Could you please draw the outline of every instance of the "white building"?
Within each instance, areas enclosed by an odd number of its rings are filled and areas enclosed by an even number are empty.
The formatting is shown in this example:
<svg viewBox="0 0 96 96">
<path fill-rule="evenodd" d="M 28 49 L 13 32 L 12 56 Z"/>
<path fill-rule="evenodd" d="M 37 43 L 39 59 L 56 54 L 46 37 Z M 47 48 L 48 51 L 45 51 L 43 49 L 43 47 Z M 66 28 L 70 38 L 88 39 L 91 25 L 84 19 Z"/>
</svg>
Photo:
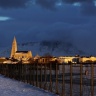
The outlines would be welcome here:
<svg viewBox="0 0 96 96">
<path fill-rule="evenodd" d="M 61 56 L 57 58 L 57 61 L 60 63 L 71 63 L 69 62 L 73 63 L 77 63 L 77 61 L 78 61 L 80 57 L 74 56 Z"/>
</svg>

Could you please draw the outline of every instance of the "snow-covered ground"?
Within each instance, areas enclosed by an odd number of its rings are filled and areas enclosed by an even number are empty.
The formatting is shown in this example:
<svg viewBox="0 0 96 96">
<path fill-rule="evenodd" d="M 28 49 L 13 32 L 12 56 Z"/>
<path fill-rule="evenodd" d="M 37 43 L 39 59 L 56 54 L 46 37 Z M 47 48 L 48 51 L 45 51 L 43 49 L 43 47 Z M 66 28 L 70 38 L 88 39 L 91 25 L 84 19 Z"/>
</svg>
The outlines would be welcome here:
<svg viewBox="0 0 96 96">
<path fill-rule="evenodd" d="M 6 77 L 0 75 L 0 96 L 58 96 L 54 94 L 43 90 L 35 87 L 31 85 L 27 84 L 25 84 L 25 83 L 10 79 Z"/>
</svg>

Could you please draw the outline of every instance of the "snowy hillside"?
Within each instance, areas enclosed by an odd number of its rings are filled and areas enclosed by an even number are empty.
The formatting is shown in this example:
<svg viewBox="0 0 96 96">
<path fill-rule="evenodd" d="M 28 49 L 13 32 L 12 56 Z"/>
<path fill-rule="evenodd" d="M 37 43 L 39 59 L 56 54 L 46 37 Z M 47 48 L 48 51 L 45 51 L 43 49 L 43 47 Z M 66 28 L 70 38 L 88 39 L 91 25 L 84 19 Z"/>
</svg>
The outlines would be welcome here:
<svg viewBox="0 0 96 96">
<path fill-rule="evenodd" d="M 81 49 L 80 51 L 77 47 L 74 47 L 76 46 L 68 42 L 56 41 L 43 41 L 39 42 L 27 42 L 19 44 L 18 45 L 18 50 L 24 50 L 22 51 L 27 50 L 31 50 L 34 57 L 36 54 L 42 55 L 41 56 L 45 54 L 45 53 L 49 53 L 54 56 L 57 56 L 64 55 L 62 56 L 67 55 L 77 55 L 77 54 L 81 55 L 85 55 L 85 51 L 84 53 Z M 0 54 L 1 56 L 5 56 L 9 57 L 10 56 L 11 46 L 10 47 L 4 48 L 1 49 Z"/>
</svg>

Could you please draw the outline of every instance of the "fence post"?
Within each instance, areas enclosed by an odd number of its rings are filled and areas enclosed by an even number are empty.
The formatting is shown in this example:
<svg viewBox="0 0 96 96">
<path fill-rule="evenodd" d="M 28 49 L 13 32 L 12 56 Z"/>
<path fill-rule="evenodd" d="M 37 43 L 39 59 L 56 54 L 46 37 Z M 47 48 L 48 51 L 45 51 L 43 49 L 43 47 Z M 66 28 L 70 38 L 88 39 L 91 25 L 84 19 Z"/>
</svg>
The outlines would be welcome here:
<svg viewBox="0 0 96 96">
<path fill-rule="evenodd" d="M 29 66 L 29 73 L 28 71 L 29 77 L 29 84 L 31 84 L 32 78 L 32 66 L 31 65 L 33 64 L 28 64 Z"/>
<path fill-rule="evenodd" d="M 43 65 L 45 65 L 44 68 L 44 78 L 45 76 L 44 81 L 44 88 L 46 91 L 46 64 Z"/>
<path fill-rule="evenodd" d="M 70 65 L 70 96 L 72 96 L 72 62 Z"/>
<path fill-rule="evenodd" d="M 40 71 L 40 88 L 42 88 L 42 62 L 40 65 L 41 70 Z"/>
<path fill-rule="evenodd" d="M 26 82 L 26 68 L 25 64 L 23 64 L 24 68 L 24 82 Z"/>
<path fill-rule="evenodd" d="M 12 64 L 9 64 L 10 68 L 10 78 L 12 78 Z"/>
<path fill-rule="evenodd" d="M 50 90 L 52 93 L 52 64 L 50 62 Z"/>
<path fill-rule="evenodd" d="M 38 63 L 36 63 L 36 85 L 38 88 Z"/>
<path fill-rule="evenodd" d="M 26 68 L 26 82 L 29 83 L 29 77 L 28 70 L 29 72 L 28 64 L 25 64 Z"/>
<path fill-rule="evenodd" d="M 62 63 L 62 96 L 65 96 L 65 77 L 64 79 L 65 73 L 65 65 L 66 64 Z"/>
<path fill-rule="evenodd" d="M 19 64 L 17 64 L 17 73 L 18 71 L 17 76 L 17 80 L 19 80 L 19 67 L 18 69 Z"/>
<path fill-rule="evenodd" d="M 22 64 L 20 64 L 20 81 L 22 81 Z"/>
<path fill-rule="evenodd" d="M 36 86 L 36 64 L 34 62 L 34 69 L 33 73 L 34 77 L 33 76 L 34 80 L 33 83 L 34 81 L 34 86 Z"/>
<path fill-rule="evenodd" d="M 1 65 L 3 64 L 0 64 L 0 75 L 1 73 Z"/>
<path fill-rule="evenodd" d="M 1 74 L 3 74 L 3 70 L 4 72 L 3 67 L 3 63 L 1 67 L 2 67 L 2 71 Z"/>
<path fill-rule="evenodd" d="M 15 78 L 17 81 L 17 64 L 13 65 L 15 66 Z M 9 68 L 8 70 L 10 71 Z"/>
<path fill-rule="evenodd" d="M 32 65 L 32 84 L 34 87 L 34 62 Z"/>
<path fill-rule="evenodd" d="M 23 72 L 22 71 L 23 65 L 21 63 L 20 67 L 21 65 L 21 74 L 20 72 L 21 76 L 21 80 L 19 81 L 23 81 Z"/>
<path fill-rule="evenodd" d="M 29 77 L 28 70 L 29 72 L 28 65 L 29 64 L 24 64 L 26 65 L 26 80 L 28 84 L 29 82 Z"/>
<path fill-rule="evenodd" d="M 84 65 L 80 64 L 80 96 L 84 95 L 82 93 L 83 91 L 82 86 L 82 82 L 83 84 L 82 78 L 83 66 Z"/>
<path fill-rule="evenodd" d="M 18 69 L 19 64 L 17 64 L 17 80 L 19 80 L 19 67 Z"/>
<path fill-rule="evenodd" d="M 3 63 L 2 65 L 2 75 L 3 73 Z"/>
<path fill-rule="evenodd" d="M 92 62 L 91 67 L 91 96 L 94 96 L 94 64 Z"/>
<path fill-rule="evenodd" d="M 2 64 L 2 68 L 3 72 L 2 70 L 4 76 L 4 64 Z"/>
<path fill-rule="evenodd" d="M 58 67 L 56 62 L 56 94 L 58 94 Z"/>
<path fill-rule="evenodd" d="M 4 72 L 4 76 L 6 76 L 6 63 L 4 66 L 4 70 L 3 68 Z"/>
<path fill-rule="evenodd" d="M 3 69 L 4 71 L 4 77 L 6 73 L 6 69 L 5 71 L 6 67 L 6 66 L 5 64 Z"/>
<path fill-rule="evenodd" d="M 24 67 L 22 63 L 22 83 L 24 80 Z"/>
<path fill-rule="evenodd" d="M 19 81 L 21 81 L 21 64 L 18 64 L 18 68 L 19 74 Z"/>
</svg>

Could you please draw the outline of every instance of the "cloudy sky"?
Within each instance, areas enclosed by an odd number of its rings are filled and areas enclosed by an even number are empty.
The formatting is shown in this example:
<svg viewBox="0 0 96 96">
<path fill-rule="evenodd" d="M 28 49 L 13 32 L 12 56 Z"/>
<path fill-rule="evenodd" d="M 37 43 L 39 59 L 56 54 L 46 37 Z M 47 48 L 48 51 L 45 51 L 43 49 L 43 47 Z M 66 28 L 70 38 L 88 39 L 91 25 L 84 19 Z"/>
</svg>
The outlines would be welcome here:
<svg viewBox="0 0 96 96">
<path fill-rule="evenodd" d="M 18 42 L 34 41 L 49 40 L 57 40 L 66 41 L 70 42 L 74 44 L 80 49 L 90 51 L 90 54 L 96 54 L 96 10 L 96 0 L 0 0 L 0 47 L 4 47 L 9 46 L 12 42 L 14 36 L 16 36 Z"/>
</svg>

